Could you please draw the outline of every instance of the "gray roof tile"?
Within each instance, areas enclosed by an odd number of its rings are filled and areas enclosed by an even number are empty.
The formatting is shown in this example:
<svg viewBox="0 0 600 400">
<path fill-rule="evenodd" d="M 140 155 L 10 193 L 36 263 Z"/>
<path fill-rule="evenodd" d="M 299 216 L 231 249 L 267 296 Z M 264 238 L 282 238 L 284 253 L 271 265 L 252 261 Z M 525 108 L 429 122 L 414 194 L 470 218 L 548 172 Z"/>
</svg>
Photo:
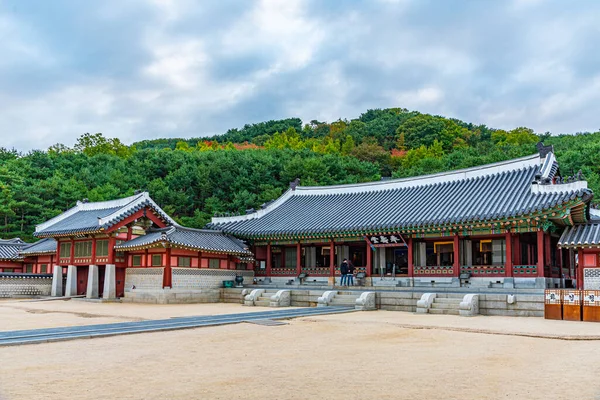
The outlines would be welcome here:
<svg viewBox="0 0 600 400">
<path fill-rule="evenodd" d="M 216 230 L 202 230 L 187 228 L 179 226 L 173 226 L 165 228 L 149 230 L 146 235 L 141 236 L 116 246 L 116 249 L 125 250 L 136 248 L 147 248 L 162 242 L 187 248 L 195 249 L 202 251 L 228 254 L 247 257 L 252 257 L 252 253 L 248 249 L 244 242 L 240 240 Z"/>
<path fill-rule="evenodd" d="M 295 191 L 289 191 L 270 209 L 254 215 L 228 218 L 215 218 L 209 226 L 242 237 L 313 234 L 336 232 L 403 228 L 508 218 L 545 210 L 581 196 L 589 196 L 592 192 L 587 189 L 561 191 L 563 186 L 553 184 L 551 191 L 536 193 L 531 189 L 535 177 L 540 171 L 540 157 L 537 155 L 507 162 L 460 171 L 401 180 L 394 180 L 364 184 L 313 188 L 309 187 L 297 187 Z M 549 171 L 551 167 L 547 163 L 544 168 Z"/>
<path fill-rule="evenodd" d="M 565 229 L 558 243 L 559 247 L 568 248 L 572 248 L 595 247 L 600 246 L 600 221 L 596 221 L 587 224 L 583 224 L 565 228 Z"/>
<path fill-rule="evenodd" d="M 38 237 L 47 237 L 97 232 L 107 229 L 137 212 L 142 209 L 149 207 L 153 209 L 167 224 L 174 224 L 175 222 L 149 197 L 148 193 L 144 192 L 127 198 L 110 201 L 90 203 L 86 203 L 78 202 L 75 207 L 44 223 L 37 226 L 34 235 Z"/>
<path fill-rule="evenodd" d="M 51 254 L 56 252 L 57 248 L 57 244 L 55 239 L 51 238 L 45 238 L 33 243 L 27 245 L 21 249 L 20 254 L 24 256 L 32 255 L 45 254 Z"/>
<path fill-rule="evenodd" d="M 17 261 L 22 259 L 19 252 L 22 248 L 26 246 L 25 242 L 18 238 L 12 239 L 0 239 L 0 261 Z"/>
</svg>

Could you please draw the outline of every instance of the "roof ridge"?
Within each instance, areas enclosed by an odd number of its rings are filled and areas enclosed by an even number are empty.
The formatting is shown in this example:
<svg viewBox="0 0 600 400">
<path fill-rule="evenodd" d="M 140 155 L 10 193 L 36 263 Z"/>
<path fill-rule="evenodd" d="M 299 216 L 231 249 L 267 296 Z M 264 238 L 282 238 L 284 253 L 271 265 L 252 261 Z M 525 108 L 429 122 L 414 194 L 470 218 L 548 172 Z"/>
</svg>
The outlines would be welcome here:
<svg viewBox="0 0 600 400">
<path fill-rule="evenodd" d="M 362 187 L 382 186 L 382 189 L 374 188 L 370 189 L 371 191 L 376 190 L 387 190 L 386 186 L 392 186 L 398 183 L 416 182 L 433 178 L 451 177 L 462 174 L 466 174 L 478 171 L 483 171 L 494 168 L 515 165 L 515 168 L 509 169 L 501 169 L 489 173 L 479 174 L 474 174 L 461 179 L 479 178 L 484 176 L 521 169 L 535 165 L 539 167 L 540 160 L 540 154 L 536 153 L 531 155 L 504 161 L 466 168 L 435 173 L 402 178 L 390 179 L 382 181 L 374 181 L 346 184 L 318 186 L 297 186 L 295 192 L 302 191 L 312 191 L 330 189 L 357 188 Z M 418 186 L 438 183 L 439 181 L 414 185 Z M 537 164 L 531 163 L 528 164 L 524 162 L 538 160 Z"/>
</svg>

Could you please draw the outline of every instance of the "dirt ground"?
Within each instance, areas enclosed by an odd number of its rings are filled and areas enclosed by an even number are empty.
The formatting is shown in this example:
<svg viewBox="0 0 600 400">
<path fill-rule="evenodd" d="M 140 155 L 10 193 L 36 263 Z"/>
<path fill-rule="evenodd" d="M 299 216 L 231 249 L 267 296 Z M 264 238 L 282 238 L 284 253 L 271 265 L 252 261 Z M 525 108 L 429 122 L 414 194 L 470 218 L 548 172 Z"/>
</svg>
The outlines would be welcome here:
<svg viewBox="0 0 600 400">
<path fill-rule="evenodd" d="M 362 399 L 600 399 L 600 384 L 597 367 L 600 363 L 600 324 L 550 321 L 539 318 L 478 317 L 472 318 L 377 311 L 294 319 L 281 326 L 262 326 L 249 323 L 156 333 L 150 333 L 11 347 L 0 347 L 0 400 L 57 398 L 96 399 Z M 256 311 L 263 310 L 228 304 L 172 305 L 103 304 L 79 302 L 4 302 L 0 303 L 0 329 L 6 330 L 144 319 L 177 316 Z M 584 340 L 565 340 L 535 337 L 540 335 Z"/>
</svg>

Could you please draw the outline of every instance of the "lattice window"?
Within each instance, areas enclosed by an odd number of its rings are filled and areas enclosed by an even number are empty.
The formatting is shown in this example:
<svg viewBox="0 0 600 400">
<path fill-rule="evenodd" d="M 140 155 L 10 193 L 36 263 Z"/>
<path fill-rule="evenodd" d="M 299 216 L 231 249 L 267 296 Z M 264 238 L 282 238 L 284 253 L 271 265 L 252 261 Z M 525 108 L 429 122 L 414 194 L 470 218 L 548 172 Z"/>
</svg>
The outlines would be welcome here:
<svg viewBox="0 0 600 400">
<path fill-rule="evenodd" d="M 96 256 L 99 257 L 104 257 L 108 256 L 108 251 L 109 253 L 108 246 L 108 240 L 100 240 L 96 241 Z"/>
</svg>

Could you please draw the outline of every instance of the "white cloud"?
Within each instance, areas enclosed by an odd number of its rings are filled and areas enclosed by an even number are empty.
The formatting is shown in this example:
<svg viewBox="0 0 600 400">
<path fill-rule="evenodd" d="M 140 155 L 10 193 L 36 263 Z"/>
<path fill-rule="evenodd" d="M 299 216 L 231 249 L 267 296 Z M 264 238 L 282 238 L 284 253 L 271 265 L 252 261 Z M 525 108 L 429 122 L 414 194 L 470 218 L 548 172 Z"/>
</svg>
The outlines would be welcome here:
<svg viewBox="0 0 600 400">
<path fill-rule="evenodd" d="M 269 55 L 269 65 L 265 69 L 272 73 L 279 73 L 304 67 L 309 63 L 325 37 L 323 30 L 320 28 L 316 18 L 311 18 L 307 15 L 306 2 L 299 0 L 261 0 L 247 15 L 243 15 L 234 26 L 227 30 L 221 41 L 223 53 L 232 55 L 253 54 Z"/>
</svg>

